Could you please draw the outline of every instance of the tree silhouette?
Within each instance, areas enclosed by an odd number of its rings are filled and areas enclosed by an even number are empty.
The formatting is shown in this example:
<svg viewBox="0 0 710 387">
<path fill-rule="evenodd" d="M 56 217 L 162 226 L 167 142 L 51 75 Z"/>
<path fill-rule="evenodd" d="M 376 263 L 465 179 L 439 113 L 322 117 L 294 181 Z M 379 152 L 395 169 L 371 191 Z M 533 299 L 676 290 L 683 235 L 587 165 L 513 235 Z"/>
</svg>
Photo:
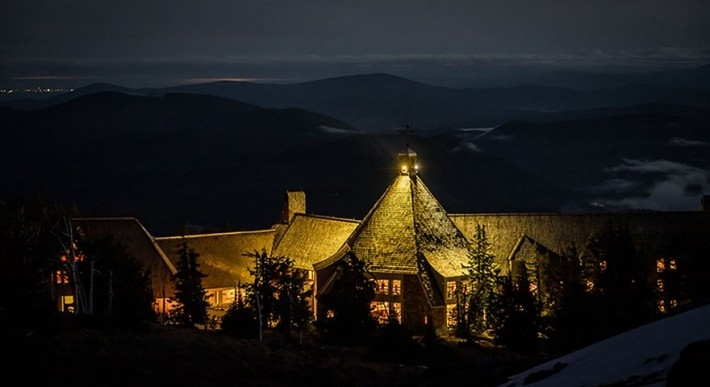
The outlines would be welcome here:
<svg viewBox="0 0 710 387">
<path fill-rule="evenodd" d="M 189 247 L 187 238 L 183 237 L 182 242 L 177 248 L 177 252 L 179 257 L 176 266 L 176 273 L 171 277 L 175 283 L 175 291 L 174 300 L 179 304 L 174 311 L 174 319 L 177 324 L 184 326 L 192 326 L 195 324 L 205 324 L 207 321 L 207 308 L 209 304 L 206 291 L 203 286 L 202 281 L 207 275 L 200 270 L 198 260 L 199 254 Z"/>
<path fill-rule="evenodd" d="M 495 256 L 490 252 L 491 248 L 487 235 L 485 225 L 477 225 L 473 238 L 473 246 L 469 254 L 468 264 L 463 266 L 467 273 L 468 288 L 467 313 L 468 325 L 471 331 L 474 336 L 482 336 L 490 326 L 488 315 L 489 311 L 496 287 L 496 279 L 501 272 L 495 263 Z"/>
<path fill-rule="evenodd" d="M 260 325 L 260 331 L 266 328 L 277 327 L 281 328 L 284 334 L 289 335 L 292 329 L 304 329 L 310 322 L 312 314 L 308 300 L 310 292 L 305 285 L 306 279 L 305 272 L 294 268 L 294 263 L 292 259 L 285 257 L 269 257 L 265 250 L 246 254 L 254 259 L 254 267 L 247 268 L 254 279 L 252 283 L 245 286 L 249 306 L 255 311 Z"/>
<path fill-rule="evenodd" d="M 497 277 L 497 283 L 499 290 L 491 299 L 491 314 L 490 318 L 493 328 L 494 342 L 507 347 L 512 350 L 528 353 L 534 352 L 539 346 L 538 336 L 540 317 L 540 306 L 530 291 L 527 276 L 524 272 L 514 278 L 512 274 Z"/>
<path fill-rule="evenodd" d="M 347 345 L 366 342 L 373 335 L 377 327 L 377 323 L 371 312 L 371 304 L 375 297 L 375 285 L 372 274 L 369 273 L 369 266 L 365 261 L 358 258 L 352 253 L 348 253 L 335 264 L 335 278 L 328 292 L 319 297 L 319 308 L 318 327 L 324 339 L 335 343 Z"/>
</svg>

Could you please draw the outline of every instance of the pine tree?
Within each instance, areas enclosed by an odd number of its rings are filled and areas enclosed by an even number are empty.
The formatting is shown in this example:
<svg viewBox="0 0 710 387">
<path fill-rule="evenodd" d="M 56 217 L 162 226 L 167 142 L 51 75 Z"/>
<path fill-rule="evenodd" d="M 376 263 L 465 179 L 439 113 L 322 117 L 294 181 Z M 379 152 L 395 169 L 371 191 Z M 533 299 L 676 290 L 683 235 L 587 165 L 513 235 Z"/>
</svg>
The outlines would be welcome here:
<svg viewBox="0 0 710 387">
<path fill-rule="evenodd" d="M 538 338 L 540 315 L 540 305 L 530 291 L 526 272 L 516 278 L 511 275 L 504 275 L 497 278 L 499 290 L 491 299 L 491 314 L 490 318 L 494 326 L 493 331 L 495 343 L 516 351 L 527 353 L 533 353 L 538 347 L 539 342 Z"/>
<path fill-rule="evenodd" d="M 305 287 L 306 280 L 305 272 L 294 268 L 294 261 L 286 257 L 271 257 L 267 255 L 266 250 L 260 252 L 248 253 L 246 255 L 254 258 L 254 267 L 248 269 L 254 279 L 253 283 L 246 285 L 248 303 L 256 312 L 260 326 L 260 331 L 266 328 L 277 326 L 288 336 L 293 329 L 303 330 L 311 321 L 311 312 L 309 300 L 310 290 Z"/>
<path fill-rule="evenodd" d="M 235 286 L 235 298 L 227 311 L 221 320 L 221 328 L 224 333 L 237 337 L 244 338 L 255 338 L 258 334 L 258 325 L 256 311 L 246 304 L 241 292 L 240 286 Z"/>
<path fill-rule="evenodd" d="M 187 238 L 183 238 L 182 242 L 178 247 L 177 252 L 179 256 L 176 266 L 176 273 L 171 277 L 175 283 L 175 292 L 174 299 L 178 304 L 177 308 L 174 310 L 176 323 L 183 326 L 192 326 L 195 324 L 203 324 L 207 323 L 207 308 L 209 305 L 207 298 L 207 293 L 203 286 L 202 281 L 207 275 L 200 270 L 198 260 L 199 254 L 189 247 Z"/>
<path fill-rule="evenodd" d="M 592 296 L 586 291 L 586 287 L 582 264 L 576 247 L 569 245 L 561 253 L 558 260 L 554 262 L 548 262 L 544 267 L 543 273 L 548 284 L 551 313 L 547 330 L 550 348 L 565 353 L 582 347 L 593 342 L 595 335 L 596 325 L 595 310 Z"/>
<path fill-rule="evenodd" d="M 597 314 L 601 316 L 600 321 L 600 338 L 611 336 L 639 325 L 650 320 L 653 315 L 655 305 L 653 293 L 646 284 L 646 274 L 649 269 L 644 267 L 635 247 L 627 224 L 622 221 L 613 221 L 609 220 L 593 237 L 590 244 L 591 264 L 587 266 L 593 286 L 592 292 L 593 296 L 599 299 Z"/>
<path fill-rule="evenodd" d="M 491 247 L 487 237 L 485 225 L 477 225 L 473 240 L 473 246 L 469 253 L 469 257 L 468 264 L 463 267 L 467 270 L 468 290 L 469 288 L 467 311 L 468 326 L 469 326 L 473 335 L 481 337 L 490 326 L 488 319 L 488 314 L 496 287 L 496 279 L 500 271 L 495 262 L 495 257 L 490 251 Z"/>
<path fill-rule="evenodd" d="M 375 284 L 367 263 L 357 257 L 352 253 L 348 253 L 335 264 L 336 277 L 328 293 L 323 294 L 319 299 L 319 308 L 318 327 L 325 340 L 340 344 L 349 345 L 366 342 L 375 332 L 377 324 L 371 312 L 371 304 L 375 297 Z"/>
</svg>

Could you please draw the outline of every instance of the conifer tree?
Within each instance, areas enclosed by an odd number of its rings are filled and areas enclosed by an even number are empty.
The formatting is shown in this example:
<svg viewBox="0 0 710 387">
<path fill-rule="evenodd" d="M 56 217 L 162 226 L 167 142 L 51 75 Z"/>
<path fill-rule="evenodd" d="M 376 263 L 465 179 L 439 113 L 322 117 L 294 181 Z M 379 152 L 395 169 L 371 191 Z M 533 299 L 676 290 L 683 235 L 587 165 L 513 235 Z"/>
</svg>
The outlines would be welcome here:
<svg viewBox="0 0 710 387">
<path fill-rule="evenodd" d="M 207 298 L 207 293 L 202 284 L 202 279 L 208 276 L 200 270 L 200 265 L 197 260 L 200 255 L 188 246 L 187 238 L 183 237 L 183 241 L 178 247 L 177 251 L 179 256 L 176 266 L 176 273 L 171 277 L 175 283 L 175 290 L 174 300 L 179 304 L 174 312 L 176 323 L 185 326 L 192 326 L 195 324 L 207 324 L 207 308 L 209 305 Z"/>
<path fill-rule="evenodd" d="M 499 291 L 495 293 L 491 301 L 491 314 L 490 318 L 493 323 L 494 343 L 506 346 L 513 350 L 528 353 L 534 352 L 538 347 L 538 337 L 540 313 L 540 306 L 530 291 L 527 275 L 524 271 L 515 278 L 511 275 L 505 275 L 497 277 Z"/>
<path fill-rule="evenodd" d="M 369 271 L 369 266 L 365 261 L 360 259 L 352 253 L 348 253 L 335 264 L 336 276 L 334 281 L 328 292 L 319 297 L 319 307 L 318 328 L 325 339 L 339 344 L 353 344 L 366 342 L 375 332 L 377 323 L 371 312 L 371 304 L 375 297 L 375 287 L 374 278 Z"/>
<path fill-rule="evenodd" d="M 477 225 L 473 240 L 472 250 L 470 250 L 468 264 L 463 267 L 467 270 L 468 290 L 469 288 L 467 311 L 468 324 L 472 333 L 476 336 L 484 335 L 486 329 L 490 328 L 488 317 L 489 310 L 496 288 L 496 279 L 500 271 L 495 262 L 495 257 L 490 251 L 491 247 L 487 237 L 485 225 Z"/>
<path fill-rule="evenodd" d="M 646 281 L 649 268 L 644 267 L 634 245 L 628 226 L 624 221 L 616 220 L 609 220 L 593 237 L 590 244 L 591 258 L 587 267 L 590 279 L 593 284 L 592 293 L 594 297 L 598 298 L 599 332 L 600 338 L 611 336 L 639 325 L 650 320 L 653 315 L 655 305 L 653 294 Z"/>
<path fill-rule="evenodd" d="M 261 330 L 278 325 L 286 335 L 290 334 L 291 329 L 304 329 L 310 321 L 311 311 L 308 299 L 310 292 L 305 285 L 305 272 L 294 268 L 294 263 L 292 259 L 285 257 L 270 257 L 264 249 L 260 252 L 248 253 L 246 255 L 254 258 L 254 267 L 247 268 L 254 279 L 252 283 L 245 286 L 249 305 L 256 313 Z"/>
<path fill-rule="evenodd" d="M 548 285 L 551 313 L 547 332 L 550 348 L 557 351 L 566 352 L 583 347 L 593 341 L 596 322 L 592 296 L 586 291 L 586 287 L 582 264 L 576 246 L 570 245 L 563 249 L 558 260 L 546 263 L 543 271 Z"/>
<path fill-rule="evenodd" d="M 230 307 L 226 312 L 221 321 L 221 328 L 223 332 L 236 337 L 245 338 L 253 338 L 258 336 L 258 326 L 257 317 L 255 311 L 247 305 L 242 295 L 241 286 L 235 286 L 235 298 Z"/>
</svg>

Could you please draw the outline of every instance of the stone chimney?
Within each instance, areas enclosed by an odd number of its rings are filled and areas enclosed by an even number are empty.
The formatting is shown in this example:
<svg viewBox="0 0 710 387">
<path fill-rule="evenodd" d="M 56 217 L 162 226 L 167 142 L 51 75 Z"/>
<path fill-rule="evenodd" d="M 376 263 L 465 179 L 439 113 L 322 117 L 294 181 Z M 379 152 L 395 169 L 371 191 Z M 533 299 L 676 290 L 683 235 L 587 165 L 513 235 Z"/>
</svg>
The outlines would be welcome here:
<svg viewBox="0 0 710 387">
<path fill-rule="evenodd" d="M 280 218 L 280 222 L 285 224 L 289 224 L 296 213 L 306 213 L 306 199 L 305 192 L 301 191 L 287 191 L 285 195 L 284 205 L 281 214 Z"/>
</svg>

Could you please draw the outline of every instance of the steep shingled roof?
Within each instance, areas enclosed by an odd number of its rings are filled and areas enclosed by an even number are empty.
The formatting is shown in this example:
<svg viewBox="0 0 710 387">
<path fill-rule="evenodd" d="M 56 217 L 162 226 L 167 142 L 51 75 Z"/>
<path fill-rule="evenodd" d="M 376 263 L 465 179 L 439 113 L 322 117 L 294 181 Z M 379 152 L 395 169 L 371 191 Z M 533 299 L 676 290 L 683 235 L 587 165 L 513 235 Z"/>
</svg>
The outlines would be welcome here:
<svg viewBox="0 0 710 387">
<path fill-rule="evenodd" d="M 267 230 L 191 235 L 186 235 L 188 246 L 199 254 L 198 262 L 203 273 L 208 275 L 203 280 L 204 287 L 209 288 L 229 287 L 234 286 L 237 282 L 246 283 L 252 280 L 247 268 L 253 266 L 252 259 L 247 254 L 259 253 L 263 250 L 270 255 L 275 232 L 272 228 Z M 157 243 L 173 263 L 177 263 L 178 257 L 177 251 L 182 242 L 183 236 L 155 237 Z"/>
<path fill-rule="evenodd" d="M 295 268 L 312 269 L 314 264 L 323 261 L 336 254 L 360 222 L 356 220 L 321 216 L 301 214 L 296 214 L 288 228 L 274 250 L 271 256 L 281 256 L 293 259 Z"/>
<path fill-rule="evenodd" d="M 467 263 L 469 245 L 465 237 L 448 217 L 444 210 L 419 177 L 412 178 L 406 175 L 398 175 L 349 239 L 349 243 L 355 255 L 371 263 L 371 271 L 382 271 L 409 274 L 422 274 L 417 261 L 418 256 L 424 259 L 433 270 L 443 277 L 458 277 L 464 275 L 462 265 Z"/>
</svg>

